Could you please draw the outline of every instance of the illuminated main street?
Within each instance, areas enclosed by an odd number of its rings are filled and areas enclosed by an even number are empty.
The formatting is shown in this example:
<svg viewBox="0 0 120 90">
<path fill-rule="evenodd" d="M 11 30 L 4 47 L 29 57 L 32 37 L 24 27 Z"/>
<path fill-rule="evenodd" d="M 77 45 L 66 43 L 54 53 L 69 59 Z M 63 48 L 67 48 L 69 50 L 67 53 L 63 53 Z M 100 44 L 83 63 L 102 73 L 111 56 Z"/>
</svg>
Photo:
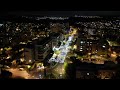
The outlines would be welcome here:
<svg viewBox="0 0 120 90">
<path fill-rule="evenodd" d="M 57 62 L 57 66 L 56 64 L 52 69 L 52 72 L 55 76 L 57 79 L 61 79 L 64 78 L 65 74 L 65 67 L 64 63 L 66 62 L 66 58 L 68 53 L 70 50 L 70 44 L 71 44 L 74 37 L 74 35 L 76 32 L 76 30 L 74 30 L 71 35 L 70 32 L 67 38 L 69 38 L 62 42 L 65 42 L 65 44 L 62 43 L 60 47 L 58 48 L 54 48 L 57 50 L 58 50 L 59 53 L 58 54 L 54 54 L 50 60 L 48 61 L 50 62 L 55 61 L 53 62 Z"/>
</svg>

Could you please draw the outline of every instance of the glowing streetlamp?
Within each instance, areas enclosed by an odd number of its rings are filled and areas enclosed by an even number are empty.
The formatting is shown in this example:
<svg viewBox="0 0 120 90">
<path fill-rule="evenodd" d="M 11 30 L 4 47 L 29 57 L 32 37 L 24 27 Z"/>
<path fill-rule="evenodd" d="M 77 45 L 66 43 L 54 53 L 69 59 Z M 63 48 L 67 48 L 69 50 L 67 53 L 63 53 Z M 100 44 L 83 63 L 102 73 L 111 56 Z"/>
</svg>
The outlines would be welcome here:
<svg viewBox="0 0 120 90">
<path fill-rule="evenodd" d="M 33 62 L 31 61 L 33 60 L 29 60 L 29 63 Z"/>
</svg>

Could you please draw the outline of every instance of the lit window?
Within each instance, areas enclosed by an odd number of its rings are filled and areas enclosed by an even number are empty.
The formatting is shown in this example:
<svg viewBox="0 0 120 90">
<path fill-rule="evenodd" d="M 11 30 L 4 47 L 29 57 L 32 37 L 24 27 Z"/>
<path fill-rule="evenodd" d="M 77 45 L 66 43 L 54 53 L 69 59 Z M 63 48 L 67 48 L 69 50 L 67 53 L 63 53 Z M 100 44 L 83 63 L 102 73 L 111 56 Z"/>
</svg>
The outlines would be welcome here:
<svg viewBox="0 0 120 90">
<path fill-rule="evenodd" d="M 105 48 L 104 44 L 102 47 Z"/>
<path fill-rule="evenodd" d="M 84 43 L 82 40 L 80 43 Z"/>
</svg>

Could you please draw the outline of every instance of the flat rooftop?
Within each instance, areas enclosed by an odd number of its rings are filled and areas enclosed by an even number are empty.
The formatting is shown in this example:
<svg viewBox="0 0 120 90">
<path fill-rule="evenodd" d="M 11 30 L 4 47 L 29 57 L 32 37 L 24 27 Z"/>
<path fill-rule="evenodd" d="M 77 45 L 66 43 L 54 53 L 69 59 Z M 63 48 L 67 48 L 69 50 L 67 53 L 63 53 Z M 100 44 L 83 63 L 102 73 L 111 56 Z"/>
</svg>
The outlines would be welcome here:
<svg viewBox="0 0 120 90">
<path fill-rule="evenodd" d="M 51 38 L 49 37 L 45 37 L 47 38 L 44 38 L 37 42 L 37 45 L 43 45 L 49 42 L 50 40 L 51 42 Z"/>
</svg>

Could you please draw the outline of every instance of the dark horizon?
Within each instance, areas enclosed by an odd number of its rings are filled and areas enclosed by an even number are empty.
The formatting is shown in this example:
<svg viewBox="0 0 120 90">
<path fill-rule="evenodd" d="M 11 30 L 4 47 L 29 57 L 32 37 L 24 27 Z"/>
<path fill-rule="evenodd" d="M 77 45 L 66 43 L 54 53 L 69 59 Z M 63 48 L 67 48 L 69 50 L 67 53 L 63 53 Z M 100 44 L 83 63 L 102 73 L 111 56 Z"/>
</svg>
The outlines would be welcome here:
<svg viewBox="0 0 120 90">
<path fill-rule="evenodd" d="M 61 17 L 59 16 L 64 17 L 68 17 L 77 15 L 84 16 L 120 16 L 120 11 L 9 11 L 7 12 L 1 12 L 1 15 L 19 15 L 17 16 L 21 15 L 19 16 L 24 15 L 32 15 L 45 16 L 49 16 L 52 17 L 50 16 Z"/>
</svg>

